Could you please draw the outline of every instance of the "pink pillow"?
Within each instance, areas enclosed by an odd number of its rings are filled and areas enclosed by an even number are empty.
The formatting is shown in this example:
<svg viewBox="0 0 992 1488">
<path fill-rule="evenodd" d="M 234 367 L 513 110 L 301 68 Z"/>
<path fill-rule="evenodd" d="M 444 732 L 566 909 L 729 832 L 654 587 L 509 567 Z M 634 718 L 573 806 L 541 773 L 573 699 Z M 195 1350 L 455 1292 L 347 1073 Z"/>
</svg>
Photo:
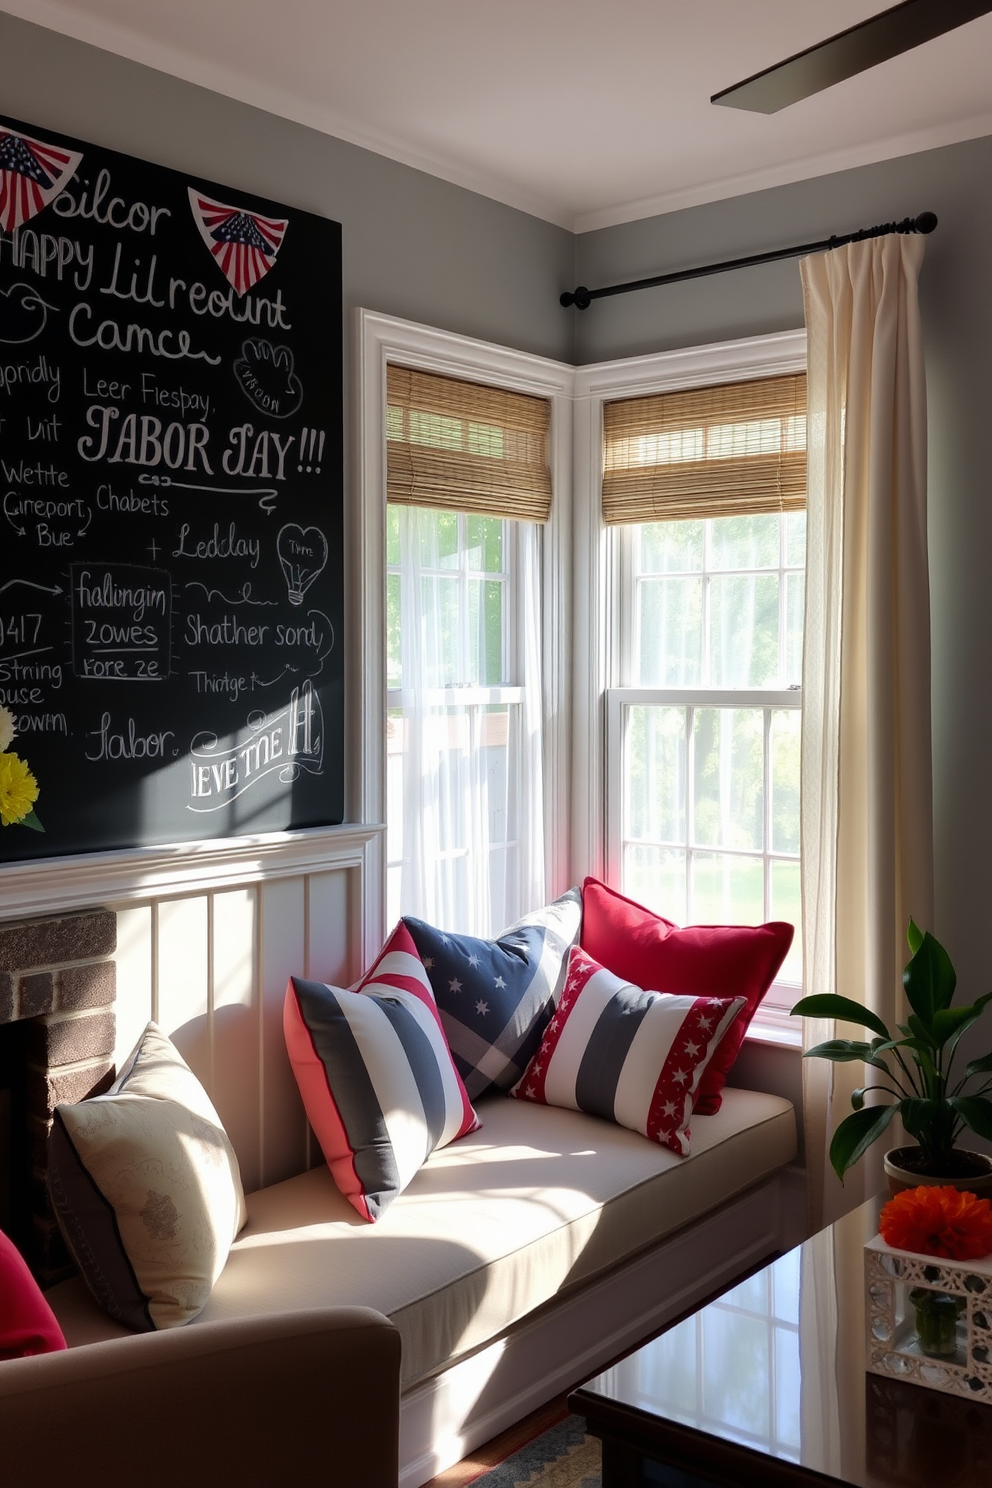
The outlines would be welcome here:
<svg viewBox="0 0 992 1488">
<path fill-rule="evenodd" d="M 546 1029 L 540 1047 L 512 1092 L 516 1098 L 582 1111 L 636 1131 L 682 1156 L 689 1156 L 693 1097 L 708 1061 L 743 1006 L 743 998 L 677 996 L 640 989 L 607 970 L 575 946 L 569 953 L 568 973 L 561 1000 Z"/>
<path fill-rule="evenodd" d="M 692 996 L 745 997 L 745 1007 L 728 1030 L 706 1069 L 695 1098 L 694 1111 L 709 1115 L 720 1109 L 722 1087 L 742 1045 L 747 1028 L 791 946 L 795 928 L 786 922 L 771 922 L 758 926 L 694 926 L 682 928 L 622 895 L 596 879 L 588 876 L 583 883 L 583 920 L 580 944 L 589 955 L 620 977 L 645 989 Z"/>
<path fill-rule="evenodd" d="M 19 1252 L 7 1236 L 0 1230 L 0 1361 L 61 1350 L 67 1347 L 64 1336 L 55 1316 Z"/>
</svg>

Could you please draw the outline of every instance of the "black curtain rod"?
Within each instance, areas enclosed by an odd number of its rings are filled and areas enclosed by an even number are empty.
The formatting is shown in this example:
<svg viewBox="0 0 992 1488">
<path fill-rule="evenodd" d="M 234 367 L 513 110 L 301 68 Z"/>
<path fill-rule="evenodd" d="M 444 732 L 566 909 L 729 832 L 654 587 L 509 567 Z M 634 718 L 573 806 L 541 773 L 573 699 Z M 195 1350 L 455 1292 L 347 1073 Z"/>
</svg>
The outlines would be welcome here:
<svg viewBox="0 0 992 1488">
<path fill-rule="evenodd" d="M 566 308 L 573 305 L 580 310 L 587 309 L 593 300 L 706 276 L 835 248 L 851 242 L 866 240 L 894 233 L 930 233 L 936 228 L 938 220 L 933 212 L 924 212 L 918 216 L 859 230 L 845 235 L 833 236 L 823 240 L 705 265 L 630 282 L 590 290 L 584 286 L 577 286 L 574 291 L 561 293 L 560 304 Z"/>
</svg>

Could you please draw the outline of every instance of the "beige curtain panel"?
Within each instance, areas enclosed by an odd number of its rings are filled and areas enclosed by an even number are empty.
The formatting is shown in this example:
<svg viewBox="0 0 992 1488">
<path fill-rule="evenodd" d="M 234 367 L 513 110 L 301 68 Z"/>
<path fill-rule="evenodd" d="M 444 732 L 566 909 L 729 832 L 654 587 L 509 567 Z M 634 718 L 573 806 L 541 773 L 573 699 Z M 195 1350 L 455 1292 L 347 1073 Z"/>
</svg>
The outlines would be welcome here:
<svg viewBox="0 0 992 1488">
<path fill-rule="evenodd" d="M 604 405 L 603 518 L 607 525 L 801 510 L 805 503 L 806 455 L 806 374 L 795 374 L 612 401 Z"/>
<path fill-rule="evenodd" d="M 836 992 L 870 1006 L 890 1026 L 905 1021 L 901 980 L 909 916 L 928 929 L 933 920 L 933 850 L 930 697 L 930 632 L 926 504 L 926 394 L 917 283 L 925 245 L 921 237 L 892 235 L 805 258 L 801 265 L 808 334 L 809 426 L 806 605 L 801 786 L 804 971 L 805 994 Z M 850 1091 L 866 1082 L 862 1065 L 804 1061 L 806 1142 L 812 1226 L 818 1229 L 881 1188 L 881 1152 L 871 1149 L 840 1185 L 826 1157 L 833 1129 L 850 1110 Z M 837 1035 L 834 1025 L 809 1019 L 804 1033 L 806 1046 Z"/>
<path fill-rule="evenodd" d="M 387 369 L 387 500 L 403 504 L 456 510 L 489 516 L 544 522 L 549 519 L 552 493 L 549 448 L 551 405 L 547 399 L 390 364 Z"/>
</svg>

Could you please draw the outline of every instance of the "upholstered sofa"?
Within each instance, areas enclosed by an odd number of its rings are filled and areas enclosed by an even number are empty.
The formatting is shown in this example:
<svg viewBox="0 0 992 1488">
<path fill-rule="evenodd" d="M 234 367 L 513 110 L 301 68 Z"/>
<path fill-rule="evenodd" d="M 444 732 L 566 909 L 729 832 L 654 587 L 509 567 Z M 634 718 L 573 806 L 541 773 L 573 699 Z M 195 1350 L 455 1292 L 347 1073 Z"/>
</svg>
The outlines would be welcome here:
<svg viewBox="0 0 992 1488">
<path fill-rule="evenodd" d="M 283 1485 L 320 1472 L 322 1482 L 368 1488 L 414 1488 L 544 1400 L 570 1386 L 771 1251 L 791 1243 L 787 1173 L 796 1151 L 795 1115 L 787 1100 L 728 1088 L 720 1112 L 692 1119 L 692 1154 L 686 1158 L 597 1117 L 492 1095 L 478 1102 L 481 1129 L 437 1151 L 375 1226 L 363 1223 L 322 1165 L 248 1196 L 248 1219 L 202 1314 L 185 1327 L 131 1336 L 97 1307 L 79 1279 L 63 1283 L 47 1294 L 69 1342 L 68 1351 L 0 1363 L 0 1485 L 15 1488 L 44 1476 L 80 1483 L 163 1485 Z"/>
</svg>

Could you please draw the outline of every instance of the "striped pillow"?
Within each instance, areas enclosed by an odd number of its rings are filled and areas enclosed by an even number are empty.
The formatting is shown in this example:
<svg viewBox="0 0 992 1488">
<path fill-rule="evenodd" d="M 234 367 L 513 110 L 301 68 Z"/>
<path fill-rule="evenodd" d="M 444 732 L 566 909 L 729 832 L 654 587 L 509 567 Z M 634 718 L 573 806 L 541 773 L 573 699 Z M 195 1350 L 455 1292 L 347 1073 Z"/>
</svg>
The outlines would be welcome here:
<svg viewBox="0 0 992 1488">
<path fill-rule="evenodd" d="M 375 1222 L 410 1181 L 433 1150 L 477 1129 L 480 1124 L 449 1054 L 428 978 L 408 932 L 401 922 L 389 938 L 373 968 L 354 991 L 291 977 L 284 1002 L 284 1028 L 288 1052 L 308 1117 L 337 1186 L 364 1219 Z"/>
<path fill-rule="evenodd" d="M 571 950 L 563 997 L 538 1050 L 512 1094 L 521 1099 L 580 1110 L 637 1131 L 683 1156 L 688 1156 L 693 1097 L 708 1062 L 747 1000 L 743 998 L 692 997 L 645 991 L 614 976 L 577 947 Z"/>
</svg>

